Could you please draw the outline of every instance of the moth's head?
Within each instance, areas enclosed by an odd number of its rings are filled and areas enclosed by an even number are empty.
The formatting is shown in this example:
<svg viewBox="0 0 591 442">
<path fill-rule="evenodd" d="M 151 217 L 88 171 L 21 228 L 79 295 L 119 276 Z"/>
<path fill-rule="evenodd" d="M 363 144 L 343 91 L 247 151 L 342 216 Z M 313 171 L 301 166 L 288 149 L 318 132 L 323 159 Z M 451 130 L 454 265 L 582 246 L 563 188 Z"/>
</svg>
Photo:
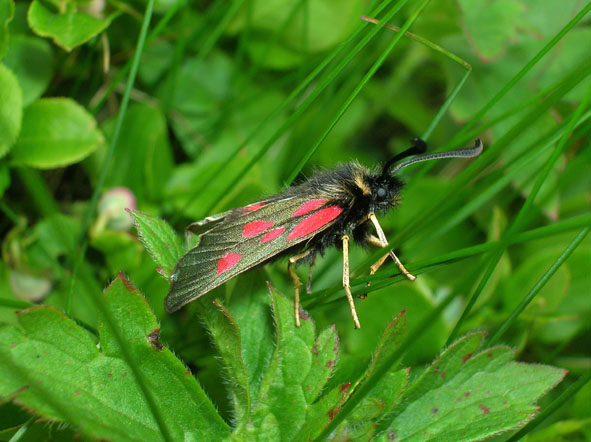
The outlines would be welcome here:
<svg viewBox="0 0 591 442">
<path fill-rule="evenodd" d="M 425 142 L 417 137 L 412 140 L 412 147 L 402 152 L 391 159 L 384 164 L 381 174 L 372 177 L 370 185 L 371 189 L 372 206 L 375 211 L 382 211 L 387 210 L 396 204 L 403 186 L 403 182 L 396 177 L 396 172 L 403 168 L 412 164 L 424 161 L 447 158 L 465 158 L 476 157 L 482 152 L 483 148 L 481 140 L 477 139 L 474 146 L 470 148 L 437 153 L 429 154 L 425 154 L 427 146 Z M 400 163 L 400 161 L 411 156 L 416 156 L 407 160 Z"/>
</svg>

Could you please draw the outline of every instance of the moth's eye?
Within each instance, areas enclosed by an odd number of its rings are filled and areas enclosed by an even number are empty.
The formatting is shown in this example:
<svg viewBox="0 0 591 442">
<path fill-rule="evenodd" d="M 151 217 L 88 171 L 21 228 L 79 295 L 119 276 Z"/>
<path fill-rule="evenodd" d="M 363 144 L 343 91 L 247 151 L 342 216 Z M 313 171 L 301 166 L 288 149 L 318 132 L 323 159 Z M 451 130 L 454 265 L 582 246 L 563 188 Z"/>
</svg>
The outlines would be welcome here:
<svg viewBox="0 0 591 442">
<path fill-rule="evenodd" d="M 377 191 L 377 195 L 378 199 L 382 199 L 386 197 L 387 191 L 383 188 L 379 187 Z"/>
</svg>

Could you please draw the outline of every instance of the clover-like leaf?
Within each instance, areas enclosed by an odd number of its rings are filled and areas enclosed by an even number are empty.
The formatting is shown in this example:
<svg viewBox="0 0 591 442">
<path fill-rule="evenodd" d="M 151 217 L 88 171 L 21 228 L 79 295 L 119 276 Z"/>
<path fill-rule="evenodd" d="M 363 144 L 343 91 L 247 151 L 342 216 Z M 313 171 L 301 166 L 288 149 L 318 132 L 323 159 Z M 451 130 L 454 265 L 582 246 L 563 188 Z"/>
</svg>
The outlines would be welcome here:
<svg viewBox="0 0 591 442">
<path fill-rule="evenodd" d="M 22 98 L 21 89 L 15 75 L 4 65 L 0 64 L 0 103 L 3 103 L 0 107 L 0 158 L 2 158 L 11 148 L 15 142 L 21 128 L 22 106 Z"/>
<path fill-rule="evenodd" d="M 89 14 L 73 11 L 60 12 L 52 10 L 50 6 L 39 0 L 34 0 L 30 6 L 28 14 L 28 19 L 30 27 L 39 35 L 45 37 L 51 37 L 56 44 L 68 51 L 84 43 L 107 28 L 115 16 L 114 15 L 104 19 L 95 17 Z"/>
<path fill-rule="evenodd" d="M 95 119 L 82 107 L 73 100 L 66 98 L 44 98 L 35 101 L 25 109 L 20 134 L 11 152 L 14 162 L 42 169 L 61 167 L 80 161 L 98 147 L 104 140 L 102 133 L 97 129 Z"/>
</svg>

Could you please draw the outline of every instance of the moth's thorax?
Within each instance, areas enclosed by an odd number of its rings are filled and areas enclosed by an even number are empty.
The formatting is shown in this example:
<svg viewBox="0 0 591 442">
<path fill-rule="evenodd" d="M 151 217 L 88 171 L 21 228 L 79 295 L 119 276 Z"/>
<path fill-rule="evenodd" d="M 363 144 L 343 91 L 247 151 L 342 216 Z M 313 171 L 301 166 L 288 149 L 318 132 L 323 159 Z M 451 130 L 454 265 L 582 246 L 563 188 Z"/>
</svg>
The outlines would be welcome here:
<svg viewBox="0 0 591 442">
<path fill-rule="evenodd" d="M 395 177 L 389 176 L 382 177 L 379 172 L 371 170 L 355 161 L 340 166 L 335 169 L 321 172 L 314 175 L 300 185 L 292 188 L 288 192 L 292 191 L 296 194 L 307 193 L 312 195 L 316 198 L 327 200 L 358 216 L 372 212 L 381 212 L 386 211 L 395 205 L 399 196 L 403 183 Z"/>
</svg>

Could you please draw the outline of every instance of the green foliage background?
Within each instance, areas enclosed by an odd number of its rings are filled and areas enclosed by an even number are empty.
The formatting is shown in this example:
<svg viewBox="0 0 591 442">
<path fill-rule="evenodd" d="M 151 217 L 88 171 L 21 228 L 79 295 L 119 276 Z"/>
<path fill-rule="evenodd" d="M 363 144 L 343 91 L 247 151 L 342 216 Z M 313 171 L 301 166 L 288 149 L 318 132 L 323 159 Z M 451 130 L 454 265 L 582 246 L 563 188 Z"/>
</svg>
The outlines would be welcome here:
<svg viewBox="0 0 591 442">
<path fill-rule="evenodd" d="M 316 261 L 312 294 L 303 299 L 319 333 L 334 324 L 339 341 L 339 361 L 326 389 L 363 374 L 390 321 L 405 309 L 409 341 L 399 367 L 413 367 L 412 380 L 456 338 L 474 330 L 490 332 L 484 346 L 503 343 L 515 348 L 520 361 L 549 364 L 568 370 L 565 380 L 539 403 L 552 412 L 535 431 L 526 430 L 528 440 L 591 440 L 591 350 L 591 242 L 587 235 L 591 221 L 591 151 L 589 142 L 591 107 L 591 3 L 572 0 L 466 0 L 377 2 L 353 0 L 244 0 L 207 2 L 41 1 L 0 0 L 0 174 L 2 253 L 0 268 L 0 323 L 23 327 L 15 312 L 36 303 L 57 307 L 94 336 L 110 309 L 101 311 L 99 294 L 121 271 L 141 291 L 158 321 L 162 340 L 191 370 L 226 422 L 237 423 L 236 401 L 228 395 L 228 374 L 220 374 L 219 352 L 205 305 L 195 303 L 176 315 L 166 315 L 162 302 L 169 288 L 161 255 L 156 265 L 136 235 L 127 207 L 164 218 L 180 233 L 188 223 L 276 192 L 315 169 L 355 159 L 367 165 L 378 165 L 408 146 L 408 139 L 422 135 L 436 151 L 463 147 L 482 137 L 486 151 L 475 161 L 446 160 L 405 169 L 402 178 L 407 182 L 401 207 L 379 217 L 392 244 L 411 271 L 421 276 L 414 284 L 403 280 L 392 263 L 374 275 L 368 299 L 356 301 L 362 328 L 354 331 L 340 285 L 342 260 L 335 249 Z M 264 280 L 289 297 L 292 291 L 283 261 L 230 282 L 207 297 L 208 303 L 216 299 L 240 317 L 237 297 L 269 300 Z M 2 437 L 70 437 L 77 431 L 40 424 L 10 401 L 20 393 L 1 390 Z M 351 253 L 354 293 L 364 293 L 368 267 L 381 252 L 355 249 Z M 261 323 L 236 321 L 242 330 L 271 345 L 275 331 L 268 308 Z M 369 14 L 414 33 L 410 37 L 359 18 Z M 265 366 L 267 361 L 248 360 L 258 349 L 242 349 L 248 368 Z M 47 418 L 75 422 L 71 414 L 46 412 Z M 178 256 L 183 246 L 175 245 L 168 260 Z M 97 435 L 83 427 L 84 436 Z"/>
</svg>

